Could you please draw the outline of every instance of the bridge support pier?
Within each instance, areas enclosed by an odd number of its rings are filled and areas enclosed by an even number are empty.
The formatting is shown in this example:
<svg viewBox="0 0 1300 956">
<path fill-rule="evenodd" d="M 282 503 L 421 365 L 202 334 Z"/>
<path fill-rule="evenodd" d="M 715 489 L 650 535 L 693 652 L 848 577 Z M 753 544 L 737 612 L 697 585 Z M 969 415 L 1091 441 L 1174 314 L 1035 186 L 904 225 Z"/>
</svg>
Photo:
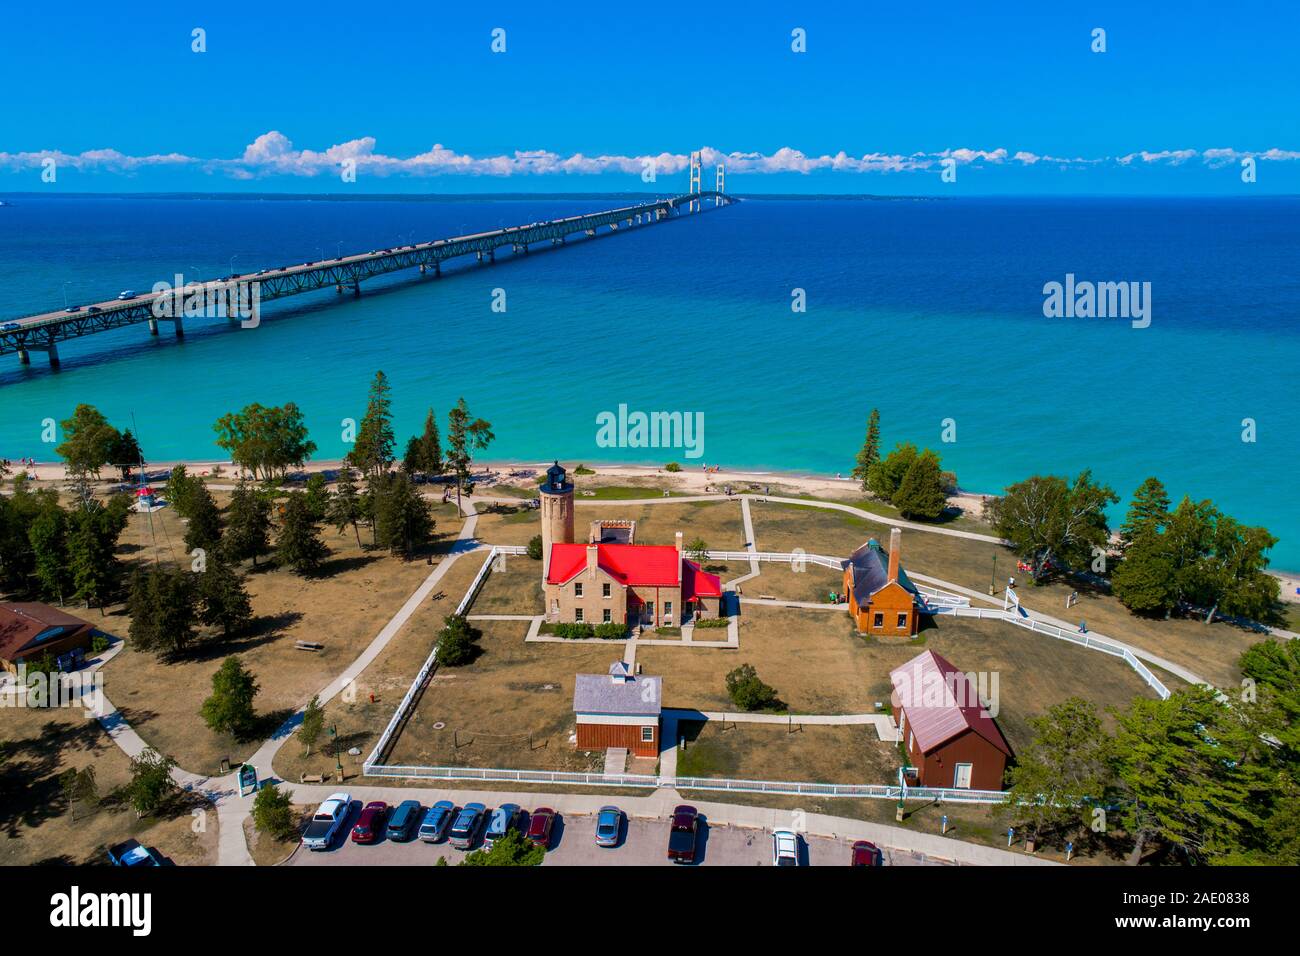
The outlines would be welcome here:
<svg viewBox="0 0 1300 956">
<path fill-rule="evenodd" d="M 342 283 L 336 283 L 336 294 L 343 294 L 343 287 Z"/>
<path fill-rule="evenodd" d="M 361 294 L 360 286 L 358 281 L 354 281 L 351 285 L 351 290 L 354 297 L 359 297 Z"/>
<path fill-rule="evenodd" d="M 435 277 L 441 277 L 441 264 L 440 260 L 434 262 L 434 271 Z"/>
<path fill-rule="evenodd" d="M 419 273 L 422 275 L 426 274 L 426 264 L 420 264 L 418 268 L 419 268 Z"/>
<path fill-rule="evenodd" d="M 18 355 L 20 364 L 25 366 L 30 364 L 30 353 L 24 349 L 18 349 Z"/>
<path fill-rule="evenodd" d="M 157 319 L 148 319 L 148 328 L 150 336 L 158 336 L 158 323 Z"/>
<path fill-rule="evenodd" d="M 49 364 L 52 368 L 56 368 L 60 366 L 60 361 L 57 346 L 55 343 L 51 342 L 46 349 L 49 362 Z"/>
</svg>

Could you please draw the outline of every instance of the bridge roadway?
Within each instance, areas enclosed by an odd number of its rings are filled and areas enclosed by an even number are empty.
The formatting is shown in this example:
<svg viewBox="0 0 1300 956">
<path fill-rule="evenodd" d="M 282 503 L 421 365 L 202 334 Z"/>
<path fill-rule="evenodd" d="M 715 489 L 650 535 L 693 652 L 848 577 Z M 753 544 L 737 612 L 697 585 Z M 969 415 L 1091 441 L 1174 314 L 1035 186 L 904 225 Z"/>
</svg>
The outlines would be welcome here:
<svg viewBox="0 0 1300 956">
<path fill-rule="evenodd" d="M 240 291 L 256 287 L 259 303 L 333 286 L 341 293 L 346 287 L 359 295 L 362 280 L 410 268 L 440 276 L 443 261 L 474 253 L 480 261 L 495 261 L 496 249 L 509 245 L 515 254 L 526 254 L 530 245 L 548 241 L 554 245 L 564 244 L 566 237 L 581 233 L 593 238 L 599 229 L 655 223 L 687 210 L 710 208 L 702 200 L 711 200 L 713 208 L 735 201 L 724 194 L 710 191 L 689 194 L 599 212 L 450 238 L 239 274 L 200 283 L 187 283 L 182 290 L 167 288 L 74 307 L 0 322 L 0 355 L 16 353 L 23 364 L 30 363 L 30 351 L 45 351 L 52 366 L 59 365 L 58 342 L 135 324 L 148 323 L 151 334 L 157 334 L 158 321 L 172 322 L 176 336 L 183 336 L 183 316 L 176 292 L 217 302 L 233 300 Z"/>
</svg>

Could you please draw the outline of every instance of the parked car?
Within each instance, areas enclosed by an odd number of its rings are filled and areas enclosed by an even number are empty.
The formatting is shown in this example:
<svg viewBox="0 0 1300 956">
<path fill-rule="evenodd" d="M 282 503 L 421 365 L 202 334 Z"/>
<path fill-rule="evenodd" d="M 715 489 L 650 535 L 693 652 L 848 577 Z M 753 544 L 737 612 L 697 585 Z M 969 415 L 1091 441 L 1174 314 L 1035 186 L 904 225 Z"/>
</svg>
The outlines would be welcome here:
<svg viewBox="0 0 1300 956">
<path fill-rule="evenodd" d="M 502 805 L 493 811 L 484 836 L 484 849 L 490 849 L 496 840 L 503 838 L 512 828 L 517 828 L 520 814 L 522 808 L 518 804 L 508 803 Z"/>
<path fill-rule="evenodd" d="M 595 843 L 601 847 L 616 847 L 619 842 L 622 820 L 622 812 L 617 806 L 603 806 L 598 813 L 595 834 Z"/>
<path fill-rule="evenodd" d="M 773 866 L 799 866 L 799 838 L 795 832 L 787 829 L 779 829 L 773 831 Z"/>
<path fill-rule="evenodd" d="M 421 806 L 419 802 L 414 800 L 407 800 L 398 805 L 389 819 L 387 835 L 390 840 L 405 842 L 411 839 L 420 820 Z"/>
<path fill-rule="evenodd" d="M 162 866 L 162 857 L 152 848 L 143 846 L 136 839 L 130 839 L 109 848 L 108 855 L 111 865 L 131 867 L 147 867 Z"/>
<path fill-rule="evenodd" d="M 486 812 L 486 808 L 482 803 L 474 802 L 465 805 L 457 815 L 451 827 L 449 838 L 450 844 L 457 849 L 468 850 L 474 845 Z"/>
<path fill-rule="evenodd" d="M 557 814 L 555 810 L 545 807 L 540 807 L 531 814 L 526 835 L 530 842 L 545 849 L 549 849 L 554 824 L 557 818 Z"/>
<path fill-rule="evenodd" d="M 313 851 L 327 850 L 350 812 L 351 800 L 350 795 L 345 792 L 339 792 L 332 795 L 322 803 L 308 824 L 302 836 L 302 845 Z"/>
<path fill-rule="evenodd" d="M 679 805 L 675 809 L 671 818 L 669 840 L 667 853 L 668 859 L 675 863 L 694 863 L 695 857 L 699 817 L 697 809 L 688 805 Z"/>
<path fill-rule="evenodd" d="M 116 298 L 119 300 L 129 300 L 137 297 L 137 293 L 133 290 L 125 290 L 120 292 Z"/>
<path fill-rule="evenodd" d="M 850 866 L 883 866 L 883 855 L 880 849 L 870 841 L 860 840 L 852 844 Z"/>
<path fill-rule="evenodd" d="M 365 804 L 351 832 L 351 841 L 358 844 L 371 844 L 376 843 L 383 832 L 385 820 L 388 810 L 387 804 L 382 801 L 376 801 Z"/>
<path fill-rule="evenodd" d="M 436 803 L 426 811 L 418 831 L 419 839 L 425 842 L 435 843 L 445 838 L 452 821 L 456 815 L 456 806 L 450 801 L 444 800 Z"/>
</svg>

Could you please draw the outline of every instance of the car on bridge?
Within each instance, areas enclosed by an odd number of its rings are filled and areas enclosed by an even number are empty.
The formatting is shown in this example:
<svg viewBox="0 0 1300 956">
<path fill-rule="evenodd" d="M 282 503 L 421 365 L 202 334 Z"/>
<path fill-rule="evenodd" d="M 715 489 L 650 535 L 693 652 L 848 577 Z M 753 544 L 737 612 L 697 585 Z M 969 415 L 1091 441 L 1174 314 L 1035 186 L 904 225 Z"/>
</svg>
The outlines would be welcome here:
<svg viewBox="0 0 1300 956">
<path fill-rule="evenodd" d="M 21 325 L 16 322 L 7 322 L 0 326 L 0 331 L 15 331 L 20 329 Z"/>
<path fill-rule="evenodd" d="M 133 290 L 125 290 L 120 292 L 116 298 L 119 300 L 128 300 L 136 298 L 138 294 Z"/>
</svg>

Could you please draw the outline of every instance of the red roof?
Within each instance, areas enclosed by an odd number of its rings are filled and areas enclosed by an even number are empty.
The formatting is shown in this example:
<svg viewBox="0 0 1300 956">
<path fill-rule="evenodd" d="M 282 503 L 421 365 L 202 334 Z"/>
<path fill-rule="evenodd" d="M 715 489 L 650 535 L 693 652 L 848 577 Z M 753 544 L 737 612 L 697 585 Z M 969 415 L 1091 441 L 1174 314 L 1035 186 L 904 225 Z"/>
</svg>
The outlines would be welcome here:
<svg viewBox="0 0 1300 956">
<path fill-rule="evenodd" d="M 1009 756 L 1012 752 L 994 719 L 979 701 L 976 687 L 966 679 L 965 674 L 944 658 L 930 649 L 890 672 L 893 706 L 905 712 L 907 728 L 913 735 L 922 752 L 927 754 L 969 729 Z"/>
<path fill-rule="evenodd" d="M 633 587 L 675 587 L 682 584 L 682 600 L 688 600 L 694 597 L 721 597 L 720 577 L 701 570 L 697 564 L 680 558 L 675 545 L 596 544 L 598 566 L 621 584 Z M 547 584 L 564 584 L 571 580 L 586 567 L 588 545 L 579 543 L 554 543 L 552 547 Z"/>
<path fill-rule="evenodd" d="M 92 626 L 87 622 L 45 604 L 20 602 L 0 604 L 0 659 L 13 662 L 20 655 L 39 645 L 38 636 L 43 641 L 52 641 L 92 630 Z"/>
</svg>

